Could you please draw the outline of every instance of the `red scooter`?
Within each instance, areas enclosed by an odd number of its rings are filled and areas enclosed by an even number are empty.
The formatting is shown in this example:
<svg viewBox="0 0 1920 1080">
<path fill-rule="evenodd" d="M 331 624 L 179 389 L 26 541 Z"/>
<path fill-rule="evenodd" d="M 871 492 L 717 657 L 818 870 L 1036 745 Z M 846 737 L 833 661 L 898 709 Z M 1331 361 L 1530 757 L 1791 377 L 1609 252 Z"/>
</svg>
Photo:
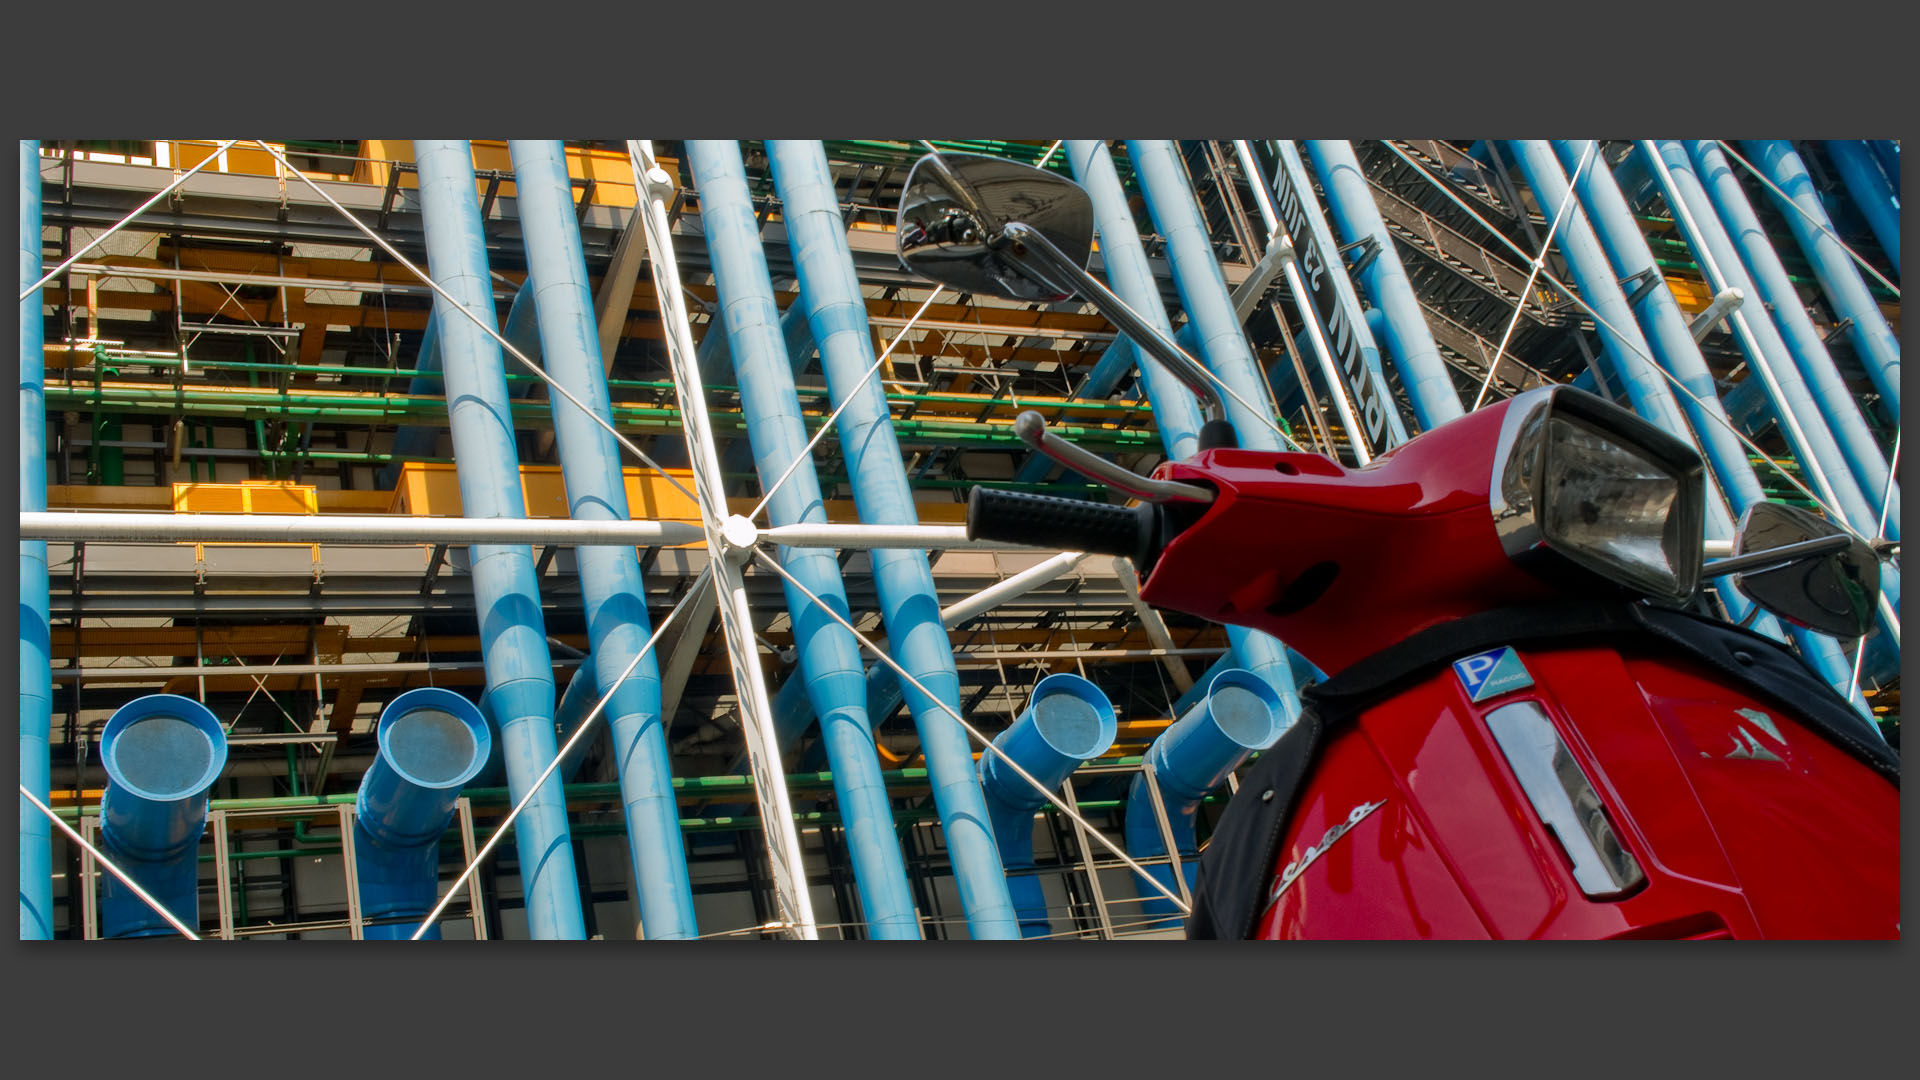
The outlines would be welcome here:
<svg viewBox="0 0 1920 1080">
<path fill-rule="evenodd" d="M 1629 412 L 1571 387 L 1548 387 L 1475 411 L 1351 470 L 1322 455 L 1239 450 L 1223 420 L 1207 424 L 1200 453 L 1141 478 L 1060 440 L 1031 412 L 1016 427 L 1033 447 L 1141 501 L 1126 507 L 975 488 L 968 509 L 969 535 L 1131 557 L 1149 604 L 1274 633 L 1330 676 L 1306 691 L 1302 716 L 1248 771 L 1200 857 L 1191 938 L 1890 938 L 1899 936 L 1898 757 L 1866 720 L 1779 642 L 1695 611 L 1702 576 L 1726 578 L 1775 615 L 1836 636 L 1857 637 L 1871 625 L 1880 554 L 1803 510 L 1768 503 L 1748 513 L 1732 558 L 1703 568 L 1704 472 L 1697 451 Z M 899 243 L 907 266 L 955 286 L 1030 299 L 1083 295 L 1219 412 L 1208 376 L 1084 271 L 1092 218 L 1071 181 L 996 159 L 934 155 L 918 164 L 902 201 Z"/>
</svg>

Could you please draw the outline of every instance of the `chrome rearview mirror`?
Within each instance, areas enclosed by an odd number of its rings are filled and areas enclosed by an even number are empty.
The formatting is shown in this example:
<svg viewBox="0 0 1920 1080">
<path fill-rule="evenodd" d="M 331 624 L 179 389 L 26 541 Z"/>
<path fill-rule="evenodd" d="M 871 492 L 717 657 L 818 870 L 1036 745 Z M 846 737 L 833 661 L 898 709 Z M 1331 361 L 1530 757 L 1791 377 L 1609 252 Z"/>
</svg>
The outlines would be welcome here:
<svg viewBox="0 0 1920 1080">
<path fill-rule="evenodd" d="M 1813 513 L 1783 503 L 1763 502 L 1752 505 L 1742 519 L 1734 544 L 1735 558 L 1706 568 L 1710 576 L 1721 566 L 1741 567 L 1733 576 L 1734 586 L 1758 606 L 1793 623 L 1843 639 L 1860 638 L 1873 624 L 1880 577 L 1878 556 L 1869 545 Z"/>
<path fill-rule="evenodd" d="M 897 219 L 896 239 L 899 257 L 910 271 L 958 290 L 1024 301 L 1061 301 L 1077 293 L 1076 284 L 1034 266 L 1013 250 L 1019 242 L 1002 235 L 1006 226 L 1017 223 L 1039 232 L 1074 266 L 1084 268 L 1091 254 L 1094 231 L 1093 203 L 1085 191 L 1070 179 L 1025 164 L 983 155 L 950 153 L 929 155 L 917 162 L 906 181 Z"/>
<path fill-rule="evenodd" d="M 1219 417 L 1223 408 L 1208 373 L 1172 341 L 1086 271 L 1095 232 L 1092 198 L 1074 181 L 1032 166 L 984 155 L 935 152 L 918 160 L 906 180 L 896 222 L 897 255 L 909 271 L 960 291 L 1023 301 L 1054 302 L 1078 296 L 1091 303 L 1138 347 L 1165 366 L 1196 395 L 1204 416 Z"/>
</svg>

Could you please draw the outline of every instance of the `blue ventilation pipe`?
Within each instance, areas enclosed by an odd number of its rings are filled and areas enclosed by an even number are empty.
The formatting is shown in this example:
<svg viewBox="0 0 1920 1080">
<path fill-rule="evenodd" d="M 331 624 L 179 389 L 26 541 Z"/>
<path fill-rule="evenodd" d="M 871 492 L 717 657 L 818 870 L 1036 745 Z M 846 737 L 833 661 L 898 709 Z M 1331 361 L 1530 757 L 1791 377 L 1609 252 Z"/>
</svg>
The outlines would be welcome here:
<svg viewBox="0 0 1920 1080">
<path fill-rule="evenodd" d="M 717 316 L 695 352 L 704 385 L 731 385 L 734 377 L 731 365 L 731 352 L 723 318 Z M 793 374 L 797 378 L 806 370 L 814 351 L 811 328 L 803 305 L 795 300 L 782 315 L 779 324 Z"/>
<path fill-rule="evenodd" d="M 1073 673 L 1048 674 L 1035 687 L 1027 707 L 1013 725 L 994 739 L 994 745 L 1050 790 L 1057 789 L 1081 763 L 1099 757 L 1111 746 L 1117 730 L 1117 716 L 1109 700 L 1093 683 Z M 983 753 L 978 764 L 990 818 L 1024 938 L 1042 938 L 1052 934 L 1043 889 L 1034 869 L 1034 815 L 1048 800 L 993 753 Z"/>
<path fill-rule="evenodd" d="M 768 140 L 765 144 L 801 289 L 796 307 L 804 308 L 834 408 L 842 410 L 836 431 L 861 522 L 885 525 L 918 524 L 919 516 L 879 379 L 861 380 L 876 362 L 863 299 L 823 146 L 817 141 Z M 918 550 L 876 549 L 868 553 L 891 658 L 935 696 L 903 688 L 891 668 L 876 663 L 866 676 L 861 700 L 870 723 L 882 721 L 904 697 L 915 724 L 972 936 L 1013 937 L 1019 934 L 1001 862 L 985 819 L 986 803 L 975 772 L 968 735 L 946 710 L 960 711 L 959 680 L 926 553 Z"/>
<path fill-rule="evenodd" d="M 208 708 L 189 698 L 164 693 L 140 697 L 117 710 L 104 726 L 100 756 L 109 780 L 101 802 L 101 839 L 103 852 L 186 926 L 199 929 L 197 848 L 206 824 L 208 791 L 226 764 L 227 744 L 223 728 Z M 165 919 L 112 875 L 102 874 L 101 933 L 108 938 L 160 936 L 178 933 Z"/>
<path fill-rule="evenodd" d="M 1691 331 L 1609 169 L 1596 148 L 1575 186 L 1579 202 L 1605 253 L 1612 277 L 1622 281 L 1649 274 L 1652 280 L 1634 312 L 1657 366 L 1675 377 L 1689 393 L 1672 395 L 1688 421 L 1734 514 L 1742 514 L 1749 506 L 1766 498 L 1743 446 L 1728 427 L 1715 382 L 1692 336 Z M 1826 658 L 1820 671 L 1837 684 L 1851 668 L 1832 639 L 1796 634 L 1796 640 Z M 1709 540 L 1731 540 L 1736 526 L 1730 513 L 1716 500 L 1710 500 L 1706 527 Z M 1552 144 L 1564 169 L 1576 170 L 1592 145 L 1591 141 L 1559 141 Z M 1745 619 L 1753 604 L 1725 581 L 1718 590 L 1735 620 Z M 1784 641 L 1778 622 L 1764 611 L 1754 618 L 1756 631 Z"/>
<path fill-rule="evenodd" d="M 1221 655 L 1196 681 L 1194 685 L 1180 695 L 1174 702 L 1169 712 L 1174 716 L 1182 716 L 1204 696 L 1213 679 L 1223 672 L 1237 668 L 1237 658 L 1229 651 Z M 1296 690 L 1327 680 L 1327 675 L 1298 653 L 1289 650 L 1287 654 Z"/>
<path fill-rule="evenodd" d="M 485 708 L 498 723 L 510 794 L 518 803 L 555 756 L 554 685 L 531 549 L 528 545 L 471 545 L 471 574 L 486 677 Z M 435 309 L 464 514 L 477 518 L 524 518 L 525 510 L 501 351 L 497 343 L 444 298 L 436 294 Z M 469 143 L 456 140 L 422 140 L 415 143 L 425 241 L 433 279 L 463 306 L 490 326 L 494 313 Z M 561 779 L 553 774 L 538 789 L 515 825 L 529 935 L 536 939 L 582 939 L 585 935 Z"/>
<path fill-rule="evenodd" d="M 1269 748 L 1291 724 L 1292 717 L 1266 680 L 1242 669 L 1228 669 L 1207 682 L 1206 697 L 1161 734 L 1148 749 L 1144 760 L 1154 771 L 1189 891 L 1197 873 L 1195 819 L 1200 802 L 1253 752 Z M 1165 856 L 1168 852 L 1143 774 L 1134 780 L 1128 796 L 1124 830 L 1127 852 L 1137 860 Z M 1176 916 L 1178 909 L 1156 892 L 1136 882 L 1144 913 L 1149 916 Z M 1155 879 L 1177 894 L 1170 864 L 1147 867 Z"/>
<path fill-rule="evenodd" d="M 1203 360 L 1246 404 L 1222 394 L 1226 410 L 1243 448 L 1267 450 L 1285 449 L 1259 405 L 1268 398 L 1213 250 L 1211 240 L 1173 142 L 1164 140 L 1128 140 L 1126 146 L 1156 231 L 1163 237 L 1182 307 L 1195 327 Z M 1148 318 L 1157 303 L 1142 307 L 1114 283 L 1115 291 Z"/>
<path fill-rule="evenodd" d="M 730 349 L 723 318 L 714 317 L 696 349 L 696 363 L 701 375 L 702 385 L 709 390 L 720 385 L 731 386 L 734 382 Z M 803 306 L 796 302 L 790 305 L 779 322 L 793 374 L 796 379 L 805 371 L 813 354 L 814 345 Z M 652 456 L 665 467 L 684 467 L 687 462 L 684 440 L 662 437 L 651 451 Z M 722 473 L 742 471 L 751 464 L 750 449 L 743 461 L 735 443 L 723 441 Z"/>
<path fill-rule="evenodd" d="M 1613 372 L 1617 373 L 1636 412 L 1679 439 L 1693 445 L 1693 437 L 1667 384 L 1647 358 L 1653 354 L 1580 206 L 1569 206 L 1554 239 L 1582 296 L 1612 327 L 1597 326 Z M 1569 193 L 1568 181 L 1548 143 L 1540 140 L 1510 140 L 1506 144 L 1544 213 L 1554 215 Z M 1590 161 L 1586 169 L 1604 168 L 1604 162 Z"/>
<path fill-rule="evenodd" d="M 1352 244 L 1371 238 L 1376 253 L 1359 276 L 1369 297 L 1384 316 L 1384 340 L 1410 399 L 1420 428 L 1428 431 L 1464 414 L 1461 401 L 1430 332 L 1425 317 L 1349 142 L 1342 140 L 1308 140 L 1304 144 L 1325 189 L 1329 207 L 1344 239 Z"/>
<path fill-rule="evenodd" d="M 1897 278 L 1900 270 L 1900 206 L 1897 181 L 1890 179 L 1867 143 L 1856 140 L 1827 140 L 1824 145 L 1852 199 L 1888 258 Z"/>
<path fill-rule="evenodd" d="M 1133 216 L 1106 143 L 1098 140 L 1067 140 L 1063 145 L 1069 167 L 1093 201 L 1100 248 L 1109 287 L 1162 334 L 1174 335 Z M 1109 355 L 1124 347 L 1129 355 L 1112 359 L 1139 368 L 1141 386 L 1153 410 L 1168 459 L 1178 461 L 1192 456 L 1198 448 L 1197 435 L 1203 419 L 1192 393 L 1158 361 L 1148 359 L 1143 364 L 1136 344 L 1121 336 L 1109 350 Z M 1175 340 L 1184 348 L 1195 348 L 1199 332 L 1191 324 L 1181 329 L 1187 338 Z M 1114 387 L 1084 387 L 1081 396 L 1105 397 Z M 1115 385 L 1126 371 L 1113 371 L 1112 381 Z M 1095 370 L 1108 365 L 1105 356 Z M 1250 401 L 1259 402 L 1262 396 L 1249 396 Z"/>
<path fill-rule="evenodd" d="M 652 634 L 641 570 L 633 547 L 582 545 L 575 550 L 591 652 L 575 676 L 568 694 L 588 711 L 607 686 L 615 688 L 605 708 L 621 790 L 641 924 L 648 940 L 698 937 L 663 720 L 657 652 L 649 651 L 624 681 L 620 678 Z M 544 364 L 549 374 L 610 426 L 610 400 L 563 144 L 557 141 L 510 140 L 518 192 L 518 206 Z M 572 519 L 626 521 L 630 518 L 617 442 L 610 432 L 559 393 L 548 394 Z M 581 678 L 591 666 L 590 690 Z"/>
<path fill-rule="evenodd" d="M 684 143 L 701 198 L 701 214 L 755 463 L 763 487 L 770 490 L 795 460 L 803 458 L 808 436 L 802 419 L 738 145 L 732 142 L 690 140 Z M 807 697 L 821 721 L 862 905 L 871 937 L 915 938 L 919 932 L 865 705 L 865 679 L 857 640 L 790 583 L 783 581 Z M 999 888 L 998 907 L 984 903 L 977 884 L 962 867 L 969 844 L 992 846 L 982 820 L 949 824 L 948 838 L 974 937 L 1018 936 L 996 857 L 991 865 Z M 780 547 L 780 564 L 840 615 L 852 622 L 839 565 L 830 549 Z M 816 473 L 807 461 L 777 490 L 767 508 L 774 525 L 827 520 Z M 951 810 L 936 776 L 935 787 L 944 822 Z"/>
<path fill-rule="evenodd" d="M 1809 392 L 1771 318 L 1745 318 L 1755 343 L 1784 400 L 1773 400 L 1775 414 L 1789 413 L 1798 419 L 1797 425 L 1782 425 L 1782 434 L 1802 464 L 1811 462 L 1825 475 L 1837 502 L 1836 510 L 1863 533 L 1873 530 L 1878 510 L 1863 496 Z M 1695 174 L 1683 144 L 1676 140 L 1659 140 L 1654 143 L 1673 185 L 1663 193 L 1671 204 L 1684 204 L 1699 232 L 1686 238 L 1696 250 L 1705 250 L 1719 268 L 1726 286 L 1740 289 L 1748 298 L 1760 295 Z M 1889 648 L 1884 637 L 1869 641 L 1863 673 L 1883 681 L 1898 668 L 1897 649 Z M 1897 612 L 1900 579 L 1893 565 L 1882 565 L 1881 590 Z M 1856 696 L 1856 708 L 1864 707 Z"/>
<path fill-rule="evenodd" d="M 1890 476 L 1887 457 L 1862 416 L 1857 401 L 1839 373 L 1819 331 L 1814 326 L 1725 155 L 1714 141 L 1695 141 L 1687 144 L 1697 175 L 1767 307 L 1811 394 L 1860 489 L 1877 508 L 1889 489 Z M 1899 485 L 1893 483 L 1886 535 L 1899 538 Z"/>
<path fill-rule="evenodd" d="M 1882 169 L 1894 185 L 1896 196 L 1899 190 L 1901 173 L 1899 143 L 1895 140 L 1870 140 L 1869 145 Z"/>
<path fill-rule="evenodd" d="M 364 940 L 407 940 L 438 900 L 440 840 L 451 821 L 462 786 L 475 778 L 486 763 L 492 747 L 491 734 L 477 707 L 460 695 L 442 688 L 424 687 L 402 692 L 387 705 L 376 726 L 378 751 L 358 790 L 354 834 L 358 892 L 364 920 L 396 919 L 400 921 L 364 925 Z M 437 923 L 421 935 L 424 940 L 440 940 L 442 931 Z"/>
<path fill-rule="evenodd" d="M 1279 171 L 1299 203 L 1299 213 L 1290 216 L 1284 201 L 1278 209 L 1281 220 L 1304 221 L 1307 235 L 1327 263 L 1324 267 L 1313 266 L 1312 253 L 1304 253 L 1300 269 L 1309 289 L 1317 290 L 1319 277 L 1323 273 L 1332 286 L 1332 308 L 1322 316 L 1336 365 L 1351 373 L 1346 356 L 1349 341 L 1359 353 L 1372 388 L 1383 409 L 1386 428 L 1384 435 L 1370 433 L 1387 447 L 1403 444 L 1409 437 L 1393 396 L 1389 391 L 1378 350 L 1346 268 L 1311 185 L 1309 173 L 1292 140 L 1273 140 Z M 1364 412 L 1358 419 L 1371 430 L 1372 426 Z M 1289 234 L 1298 237 L 1299 229 L 1289 227 Z M 1296 238 L 1296 246 L 1307 247 Z"/>
<path fill-rule="evenodd" d="M 50 786 L 51 677 L 47 548 L 45 540 L 20 540 L 19 574 L 20 649 L 19 782 L 45 804 Z M 43 295 L 36 292 L 19 302 L 20 511 L 46 510 Z M 52 935 L 51 823 L 23 797 L 19 798 L 19 932 L 21 940 L 48 940 Z M 43 274 L 39 145 L 34 139 L 19 142 L 20 213 L 17 269 L 22 290 L 31 285 Z"/>
<path fill-rule="evenodd" d="M 1201 360 L 1247 402 L 1257 405 L 1266 399 L 1254 358 L 1244 335 L 1176 151 L 1167 141 L 1130 141 L 1126 144 L 1157 232 L 1164 238 L 1178 293 L 1201 346 Z M 1240 665 L 1267 680 L 1280 699 L 1289 724 L 1300 708 L 1286 648 L 1272 635 L 1231 625 L 1226 630 Z M 1229 398 L 1227 411 L 1243 448 L 1270 450 L 1284 449 L 1276 433 L 1262 418 Z M 1122 279 L 1110 283 L 1115 292 L 1144 317 L 1159 315 L 1164 330 L 1164 310 L 1157 289 L 1149 293 L 1139 288 L 1139 282 Z M 1170 456 L 1178 460 L 1177 441 L 1193 430 L 1177 426 L 1198 418 L 1197 406 L 1191 414 L 1163 408 L 1156 401 L 1154 414 Z M 1112 232 L 1101 234 L 1106 247 L 1125 246 L 1127 234 L 1115 220 Z"/>
<path fill-rule="evenodd" d="M 1900 346 L 1856 265 L 1841 246 L 1802 160 L 1785 140 L 1741 140 L 1744 156 L 1791 198 L 1791 206 L 1769 190 L 1838 317 L 1853 320 L 1848 335 L 1861 362 L 1879 392 L 1890 419 L 1898 424 L 1900 396 Z"/>
</svg>

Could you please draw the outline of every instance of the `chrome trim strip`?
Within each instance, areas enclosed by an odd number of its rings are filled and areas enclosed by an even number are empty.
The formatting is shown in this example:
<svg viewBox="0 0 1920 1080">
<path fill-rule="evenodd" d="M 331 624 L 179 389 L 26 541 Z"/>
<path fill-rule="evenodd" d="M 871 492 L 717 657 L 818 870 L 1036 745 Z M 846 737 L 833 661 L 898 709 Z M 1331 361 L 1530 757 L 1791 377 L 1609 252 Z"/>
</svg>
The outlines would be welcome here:
<svg viewBox="0 0 1920 1080">
<path fill-rule="evenodd" d="M 1541 820 L 1573 862 L 1573 879 L 1587 897 L 1597 899 L 1618 897 L 1642 884 L 1646 876 L 1630 852 L 1621 844 L 1605 814 L 1600 797 L 1543 709 L 1534 701 L 1518 701 L 1498 707 L 1485 715 L 1486 724 Z"/>
<path fill-rule="evenodd" d="M 1510 400 L 1496 443 L 1489 487 L 1489 502 L 1496 532 L 1508 556 L 1512 557 L 1542 545 L 1543 537 L 1532 492 L 1527 506 L 1516 506 L 1508 502 L 1505 478 L 1512 457 L 1524 434 L 1538 431 L 1538 439 L 1529 441 L 1536 446 L 1543 444 L 1546 419 L 1552 411 L 1554 398 L 1561 388 L 1551 386 L 1525 391 Z"/>
</svg>

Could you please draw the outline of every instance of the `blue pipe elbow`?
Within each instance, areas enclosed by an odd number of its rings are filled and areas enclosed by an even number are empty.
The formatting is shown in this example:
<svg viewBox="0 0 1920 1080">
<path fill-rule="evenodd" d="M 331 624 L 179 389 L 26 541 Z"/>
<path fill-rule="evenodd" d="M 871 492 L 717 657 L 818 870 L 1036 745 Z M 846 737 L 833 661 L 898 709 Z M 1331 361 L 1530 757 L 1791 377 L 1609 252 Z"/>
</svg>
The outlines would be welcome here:
<svg viewBox="0 0 1920 1080">
<path fill-rule="evenodd" d="M 226 764 L 227 746 L 224 730 L 211 712 L 197 701 L 176 695 L 160 694 L 141 697 L 115 711 L 102 733 L 101 758 L 109 779 L 101 806 L 101 836 L 106 854 L 186 925 L 197 929 L 199 923 L 197 846 L 205 828 L 209 789 Z M 114 938 L 174 934 L 167 921 L 110 874 L 103 877 L 101 916 L 103 936 Z"/>
<path fill-rule="evenodd" d="M 1145 763 L 1153 767 L 1189 890 L 1193 887 L 1197 852 L 1194 821 L 1200 802 L 1253 752 L 1273 745 L 1292 720 L 1269 680 L 1244 669 L 1229 669 L 1214 677 L 1208 685 L 1206 698 L 1160 735 L 1147 751 Z M 1129 793 L 1125 818 L 1125 840 L 1128 853 L 1139 860 L 1167 855 L 1144 775 L 1136 778 Z M 1154 917 L 1178 915 L 1177 907 L 1136 881 L 1144 914 Z M 1169 864 L 1148 866 L 1150 875 L 1177 893 Z M 1150 927 L 1165 928 L 1168 922 L 1153 922 Z"/>
<path fill-rule="evenodd" d="M 1092 682 L 1072 673 L 1057 673 L 1043 678 L 1035 687 L 1027 708 L 1011 727 L 996 737 L 993 743 L 1049 790 L 1058 788 L 1079 764 L 1098 757 L 1113 745 L 1118 720 L 1110 701 Z M 1047 802 L 1043 795 L 996 756 L 990 753 L 981 756 L 979 768 L 992 826 L 1023 938 L 1048 937 L 1051 933 L 1043 889 L 1037 876 L 1023 872 L 1035 866 L 1033 850 L 1034 812 Z"/>
<path fill-rule="evenodd" d="M 375 726 L 379 752 L 364 776 L 356 799 L 355 858 L 362 914 L 368 920 L 425 916 L 437 901 L 439 840 L 451 820 L 461 787 L 478 775 L 487 762 L 494 742 L 478 707 L 452 691 L 432 687 L 409 690 L 391 701 Z M 364 940 L 408 939 L 418 923 L 407 921 L 364 926 Z M 437 924 L 421 936 L 426 940 L 440 939 Z"/>
</svg>

